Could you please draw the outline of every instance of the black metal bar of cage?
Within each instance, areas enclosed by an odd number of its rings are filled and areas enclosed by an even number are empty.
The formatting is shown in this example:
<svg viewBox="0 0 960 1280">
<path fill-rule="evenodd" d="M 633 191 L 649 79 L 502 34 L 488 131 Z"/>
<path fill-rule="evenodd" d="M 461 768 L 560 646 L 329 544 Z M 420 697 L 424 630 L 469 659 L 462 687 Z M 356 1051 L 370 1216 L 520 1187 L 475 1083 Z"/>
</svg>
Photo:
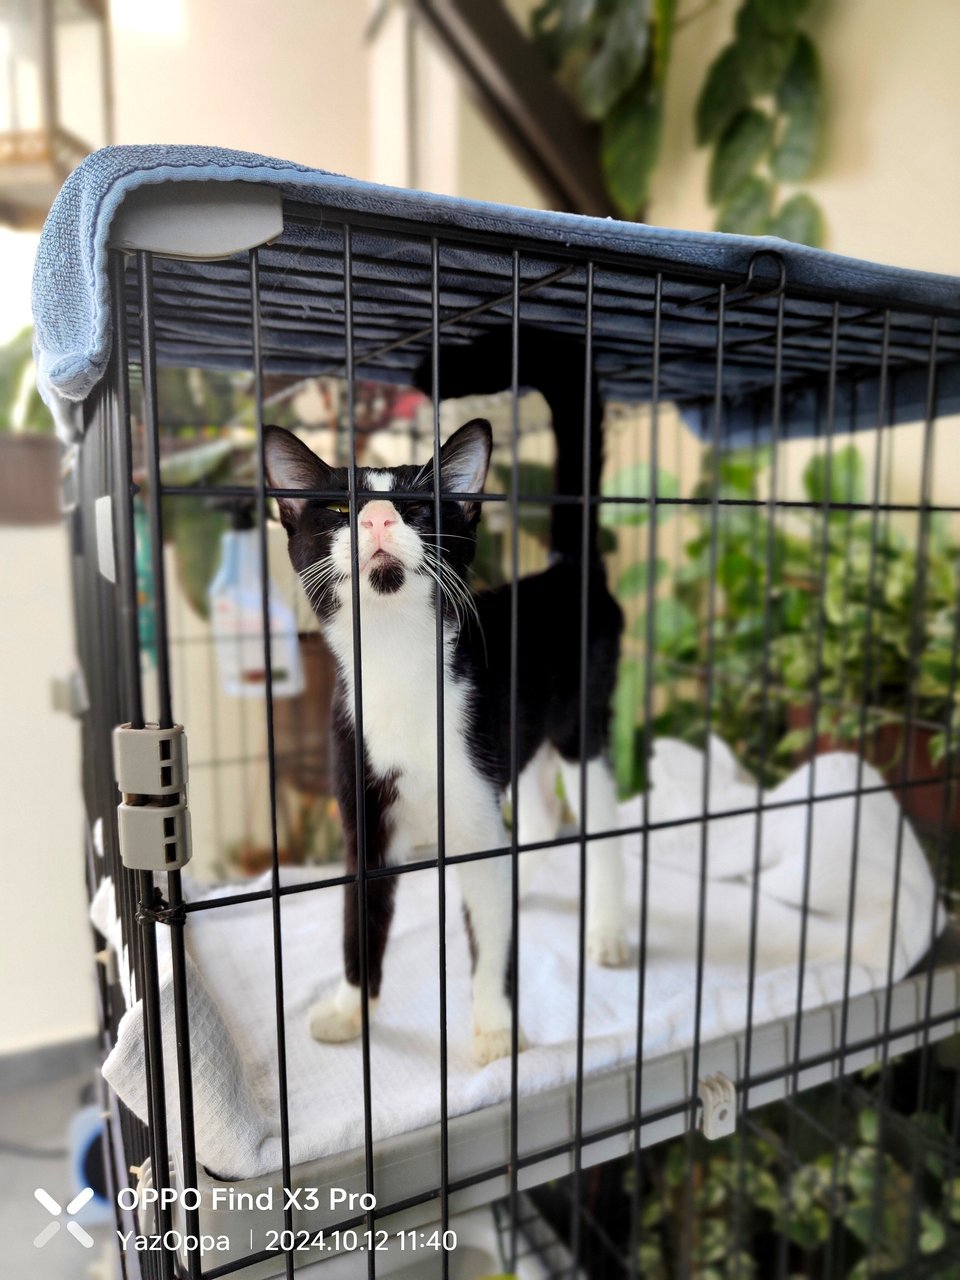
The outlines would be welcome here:
<svg viewBox="0 0 960 1280">
<path fill-rule="evenodd" d="M 704 694 L 704 734 L 705 748 L 701 794 L 701 816 L 698 876 L 698 896 L 694 1030 L 690 1087 L 688 1153 L 689 1175 L 684 1184 L 687 1219 L 693 1218 L 693 1145 L 699 1106 L 698 1090 L 705 948 L 709 823 L 705 815 L 709 812 L 711 768 L 710 736 L 714 705 L 714 635 L 717 612 L 716 577 L 719 521 L 720 449 L 723 406 L 724 350 L 727 284 L 721 282 L 717 302 L 715 365 L 715 387 L 713 411 L 712 460 L 707 609 L 707 676 Z M 690 1260 L 687 1243 L 681 1262 L 684 1277 L 689 1274 Z"/>
<path fill-rule="evenodd" d="M 920 661 L 920 647 L 923 639 L 922 622 L 927 576 L 927 552 L 930 523 L 927 507 L 931 493 L 934 426 L 936 418 L 938 320 L 931 320 L 927 389 L 920 470 L 920 494 L 917 535 L 917 568 L 914 590 L 908 651 L 907 711 L 900 769 L 901 781 L 907 777 L 914 724 Z M 892 994 L 897 942 L 897 929 L 901 884 L 904 828 L 906 819 L 905 810 L 901 805 L 898 814 L 893 879 L 894 883 L 885 981 L 883 1023 L 885 1031 L 889 1030 L 892 1018 Z M 875 1183 L 871 1213 L 874 1241 L 879 1239 L 885 1171 L 883 1159 L 884 1107 L 888 1099 L 889 1077 L 889 1051 L 886 1044 L 881 1048 L 878 1120 L 879 1131 L 875 1169 Z"/>
<path fill-rule="evenodd" d="M 508 1267 L 512 1273 L 516 1268 L 518 1240 L 519 1068 L 520 1034 L 519 1011 L 519 743 L 519 688 L 518 665 L 519 627 L 519 549 L 520 515 L 518 497 L 520 486 L 519 361 L 520 307 L 520 255 L 514 250 L 512 261 L 510 379 L 511 410 L 510 545 L 511 583 L 510 594 L 509 719 L 511 808 L 510 821 L 511 867 L 511 933 L 510 956 L 511 1043 L 510 1114 L 510 1159 Z"/>
<path fill-rule="evenodd" d="M 445 612 L 439 567 L 434 587 L 435 637 L 435 686 L 436 708 L 435 721 L 437 804 L 438 936 L 440 1111 L 441 1231 L 446 1232 L 449 1226 L 449 1152 L 446 945 L 446 782 L 445 755 L 445 701 L 446 649 L 444 632 Z M 433 476 L 434 552 L 439 566 L 443 562 L 441 478 L 440 383 L 440 242 L 435 236 L 431 242 L 431 397 L 433 436 Z M 449 1280 L 449 1255 L 443 1250 L 441 1258 L 442 1280 Z"/>
<path fill-rule="evenodd" d="M 923 1017 L 930 1019 L 932 1012 L 932 984 L 935 965 L 935 943 L 937 935 L 937 922 L 944 892 L 949 888 L 951 864 L 948 852 L 949 840 L 949 810 L 954 789 L 948 781 L 942 787 L 939 821 L 935 850 L 933 872 L 934 891 L 930 917 L 929 944 L 923 968 L 927 988 L 924 1001 Z M 951 709 L 956 705 L 960 667 L 960 609 L 955 609 L 950 648 L 947 705 Z M 916 1104 L 917 1113 L 924 1110 L 929 1085 L 931 1062 L 929 1029 L 924 1028 L 920 1050 Z M 955 718 L 951 711 L 946 720 L 944 760 L 950 761 L 956 752 L 955 731 Z M 954 1131 L 952 1144 L 948 1147 L 946 1185 L 951 1186 L 956 1157 L 957 1135 Z M 955 1229 L 948 1202 L 944 1207 L 944 1224 L 946 1239 L 950 1246 Z M 960 1123 L 960 1087 L 952 1105 L 954 1130 Z M 920 1177 L 919 1160 L 915 1160 L 911 1172 L 911 1198 Z M 912 1215 L 910 1237 L 911 1243 L 918 1226 L 916 1217 Z"/>
<path fill-rule="evenodd" d="M 592 410 L 594 263 L 588 259 L 586 268 L 582 429 L 583 436 L 581 484 L 582 518 L 581 522 L 580 613 L 580 659 L 578 705 L 579 727 L 579 857 L 578 874 L 579 878 L 576 1067 L 574 1110 L 574 1182 L 576 1193 L 571 1223 L 571 1247 L 573 1275 L 579 1267 L 581 1244 L 581 1217 L 580 1192 L 582 1172 L 584 1031 L 586 990 L 585 945 L 586 941 L 588 794 L 587 778 L 589 633 L 590 509 L 585 499 L 590 492 L 592 452 L 591 425 Z"/>
<path fill-rule="evenodd" d="M 374 1147 L 372 1120 L 372 1078 L 370 1040 L 370 1007 L 367 906 L 368 864 L 368 837 L 366 819 L 366 764 L 363 733 L 362 628 L 361 622 L 359 575 L 351 575 L 351 606 L 353 671 L 352 675 L 356 826 L 356 886 L 358 909 L 358 940 L 361 1011 L 362 1079 L 364 1110 L 364 1152 L 366 1193 L 375 1196 Z M 357 477 L 357 443 L 354 399 L 356 370 L 353 319 L 353 227 L 349 224 L 343 224 L 344 334 L 346 349 L 346 374 L 348 449 L 347 468 L 351 564 L 359 563 L 359 504 Z M 373 1280 L 376 1273 L 375 1251 L 367 1253 L 368 1276 Z M 371 1210 L 366 1219 L 371 1228 L 374 1221 Z"/>
<path fill-rule="evenodd" d="M 277 1083 L 281 1149 L 282 1187 L 288 1188 L 292 1186 L 284 991 L 282 926 L 277 815 L 277 790 L 273 696 L 273 666 L 270 633 L 270 589 L 266 497 L 266 472 L 264 446 L 262 349 L 260 323 L 260 287 L 258 250 L 252 249 L 249 256 L 249 276 L 255 423 L 257 434 L 257 510 L 261 572 L 261 611 L 263 638 L 264 675 L 271 865 L 271 915 L 273 955 L 275 1019 L 278 1071 Z M 293 1280 L 294 1260 L 292 1253 L 285 1249 L 283 1253 L 287 1280 Z M 292 1231 L 292 1209 L 284 1196 L 283 1217 L 285 1232 Z"/>
<path fill-rule="evenodd" d="M 152 254 L 141 250 L 137 256 L 142 312 L 141 362 L 143 383 L 146 466 L 149 495 L 150 540 L 156 620 L 158 705 L 158 727 L 171 729 L 173 722 L 165 565 L 163 515 L 161 498 L 159 413 L 157 395 L 152 269 Z M 197 1186 L 197 1165 L 184 928 L 183 896 L 180 870 L 167 871 L 171 958 L 180 1130 L 180 1148 L 184 1185 Z M 199 1280 L 201 1260 L 199 1242 L 199 1214 L 196 1206 L 185 1210 L 188 1241 L 187 1268 L 191 1280 Z"/>
<path fill-rule="evenodd" d="M 870 688 L 875 658 L 874 622 L 876 606 L 876 566 L 880 511 L 875 507 L 871 512 L 869 545 L 868 580 L 864 631 L 865 629 L 866 650 L 858 729 L 858 759 L 855 790 L 850 879 L 847 903 L 846 940 L 840 1026 L 839 1069 L 842 1076 L 846 1059 L 852 966 L 854 919 L 860 853 L 861 809 Z M 879 387 L 876 423 L 878 442 L 874 466 L 872 494 L 874 503 L 879 503 L 881 478 L 881 441 L 888 411 L 887 395 L 888 389 L 890 326 L 890 310 L 885 310 L 880 357 Z M 835 1232 L 838 1270 L 842 1271 L 845 1261 L 845 1237 L 831 1226 L 831 1231 Z M 836 1170 L 839 1157 L 835 1150 L 833 1166 Z"/>
<path fill-rule="evenodd" d="M 808 778 L 799 956 L 792 1057 L 795 1064 L 791 1079 L 790 1100 L 795 1102 L 800 1090 L 800 1077 L 796 1065 L 802 1054 L 802 1022 L 810 885 L 814 843 L 815 807 L 817 759 L 816 750 L 821 712 L 823 651 L 826 622 L 826 578 L 828 562 L 830 521 L 832 508 L 832 476 L 836 414 L 837 347 L 839 329 L 839 306 L 835 303 L 833 307 L 826 396 L 826 447 L 824 455 L 823 495 L 819 552 L 818 595 L 813 663 L 809 769 Z M 788 1168 L 795 1157 L 797 1139 L 796 1106 L 791 1106 L 788 1119 Z M 785 1275 L 788 1266 L 786 1233 L 784 1233 L 778 1258 L 779 1271 Z M 793 1183 L 788 1180 L 786 1191 L 786 1214 L 792 1213 Z M 838 1165 L 835 1159 L 831 1167 L 832 1175 Z M 838 1112 L 834 1140 L 840 1120 Z"/>
<path fill-rule="evenodd" d="M 636 1131 L 634 1138 L 634 1184 L 631 1217 L 631 1245 L 632 1273 L 640 1279 L 639 1240 L 641 1169 L 640 1125 L 643 1112 L 643 1044 L 646 1008 L 646 965 L 649 883 L 650 821 L 650 764 L 653 753 L 653 694 L 657 576 L 659 476 L 660 352 L 663 276 L 659 271 L 656 277 L 650 408 L 650 473 L 651 477 L 647 543 L 646 622 L 644 641 L 643 714 L 643 746 L 644 784 L 641 813 L 641 882 L 640 886 L 638 978 L 634 1108 Z"/>
</svg>

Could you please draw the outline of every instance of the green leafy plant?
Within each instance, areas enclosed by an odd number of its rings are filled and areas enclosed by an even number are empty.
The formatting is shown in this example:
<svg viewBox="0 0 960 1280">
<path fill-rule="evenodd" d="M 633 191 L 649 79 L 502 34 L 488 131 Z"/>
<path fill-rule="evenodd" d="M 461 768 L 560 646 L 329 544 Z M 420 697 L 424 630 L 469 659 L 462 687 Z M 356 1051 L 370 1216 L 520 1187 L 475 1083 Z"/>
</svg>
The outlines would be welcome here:
<svg viewBox="0 0 960 1280">
<path fill-rule="evenodd" d="M 725 505 L 714 525 L 709 504 L 696 508 L 700 530 L 684 544 L 682 563 L 672 569 L 657 558 L 655 611 L 650 624 L 644 608 L 632 626 L 640 657 L 629 654 L 623 663 L 614 714 L 615 765 L 622 794 L 643 787 L 643 704 L 647 665 L 658 696 L 653 731 L 701 744 L 708 727 L 725 738 L 745 767 L 770 786 L 816 747 L 858 749 L 863 733 L 865 754 L 891 778 L 899 765 L 908 708 L 912 710 L 913 736 L 927 741 L 932 765 L 960 749 L 960 675 L 957 650 L 957 573 L 960 549 L 944 518 L 927 514 L 922 557 L 916 527 L 906 532 L 884 518 L 847 509 L 865 503 L 864 461 L 857 447 L 850 445 L 813 457 L 804 470 L 803 485 L 810 507 L 806 512 L 770 514 L 762 505 Z M 770 456 L 764 449 L 705 454 L 694 496 L 757 504 Z M 625 600 L 647 593 L 650 567 L 643 557 L 622 569 L 617 592 Z M 604 506 L 602 519 L 628 520 L 647 520 L 647 507 Z M 650 485 L 641 466 L 611 482 L 643 490 Z M 661 492 L 676 494 L 675 481 L 661 476 Z"/>
<path fill-rule="evenodd" d="M 822 608 L 808 610 L 795 632 L 777 638 L 773 652 L 775 669 L 793 707 L 809 710 L 818 690 L 817 735 L 839 745 L 857 745 L 864 734 L 875 763 L 890 770 L 899 762 L 908 710 L 912 711 L 915 733 L 933 734 L 930 746 L 932 761 L 937 764 L 946 752 L 948 722 L 960 729 L 954 638 L 956 628 L 958 547 L 945 519 L 927 514 L 922 555 L 917 527 L 907 535 L 887 520 L 846 510 L 827 514 L 825 559 L 816 544 L 823 532 L 822 516 L 814 516 L 810 554 L 810 592 L 819 591 L 822 569 Z M 862 458 L 852 445 L 830 457 L 814 458 L 802 477 L 807 497 L 814 503 L 863 503 L 865 492 Z M 779 745 L 783 758 L 809 747 L 813 733 L 812 723 L 791 729 Z"/>
<path fill-rule="evenodd" d="M 725 232 L 766 233 L 806 244 L 823 243 L 823 215 L 814 199 L 802 191 L 780 201 L 780 183 L 797 183 L 808 178 L 818 160 L 823 131 L 823 74 L 816 45 L 796 24 L 810 6 L 810 0 L 745 0 L 736 14 L 732 40 L 713 60 L 696 106 L 696 138 L 701 146 L 712 145 L 708 184 L 709 203 L 717 207 L 717 229 Z"/>
<path fill-rule="evenodd" d="M 717 229 L 748 234 L 773 234 L 810 245 L 823 241 L 823 215 L 813 198 L 801 191 L 781 199 L 780 184 L 793 184 L 808 178 L 820 156 L 825 112 L 820 59 L 811 35 L 798 27 L 812 0 L 744 0 L 735 17 L 733 38 L 712 62 L 697 101 L 695 116 L 697 143 L 712 146 L 707 196 L 717 209 Z M 540 0 L 531 17 L 532 38 L 586 117 L 601 125 L 601 165 L 609 193 L 620 212 L 627 218 L 641 217 L 661 150 L 666 82 L 675 32 L 712 6 L 681 12 L 677 0 Z"/>
<path fill-rule="evenodd" d="M 0 431 L 48 434 L 53 430 L 52 418 L 42 401 L 31 377 L 33 358 L 32 350 L 33 332 L 32 327 L 26 327 L 0 349 Z M 25 386 L 25 381 L 29 378 L 29 385 Z"/>
<path fill-rule="evenodd" d="M 775 686 L 770 641 L 801 629 L 815 604 L 809 588 L 809 543 L 755 506 L 725 506 L 714 530 L 709 504 L 693 507 L 700 529 L 683 547 L 684 561 L 671 570 L 661 556 L 655 566 L 658 588 L 651 620 L 644 607 L 634 621 L 632 635 L 643 657 L 623 661 L 614 712 L 614 759 L 621 794 L 643 786 L 643 689 L 647 664 L 658 697 L 652 731 L 702 745 L 708 729 L 723 736 L 746 767 L 767 783 L 778 780 L 786 769 L 773 750 L 786 731 L 786 699 Z M 766 450 L 744 450 L 715 455 L 707 450 L 693 498 L 710 498 L 715 488 L 719 497 L 745 503 L 758 501 L 761 476 L 770 463 Z M 649 575 L 648 563 L 642 560 L 623 569 L 617 589 L 622 598 L 646 592 Z M 676 480 L 664 477 L 658 481 L 660 493 L 677 496 Z M 668 519 L 673 506 L 660 508 L 659 520 Z"/>
<path fill-rule="evenodd" d="M 669 1280 L 680 1271 L 686 1241 L 690 1274 L 698 1280 L 719 1280 L 732 1273 L 735 1253 L 743 1280 L 771 1275 L 781 1237 L 786 1237 L 791 1276 L 820 1276 L 828 1255 L 837 1261 L 836 1244 L 843 1236 L 844 1280 L 859 1280 L 893 1271 L 908 1260 L 912 1238 L 918 1253 L 933 1265 L 942 1260 L 946 1269 L 924 1273 L 944 1277 L 949 1274 L 945 1222 L 960 1223 L 960 1180 L 944 1178 L 949 1137 L 942 1115 L 930 1111 L 896 1119 L 894 1133 L 882 1130 L 868 1094 L 859 1089 L 837 1109 L 832 1085 L 804 1094 L 804 1114 L 824 1116 L 821 1124 L 792 1127 L 787 1106 L 776 1104 L 757 1112 L 749 1135 L 739 1133 L 711 1143 L 698 1139 L 691 1168 L 686 1138 L 651 1151 L 644 1159 L 638 1261 L 645 1280 Z M 624 1190 L 629 1195 L 635 1190 L 633 1163 L 624 1170 Z M 692 1178 L 694 1221 L 687 1219 L 687 1181 Z"/>
<path fill-rule="evenodd" d="M 780 183 L 794 184 L 810 176 L 821 151 L 824 116 L 822 73 L 819 55 L 811 36 L 798 27 L 812 0 L 744 0 L 735 17 L 733 38 L 712 62 L 696 106 L 697 143 L 712 146 L 708 185 L 709 200 L 717 209 L 717 230 L 776 235 L 815 246 L 823 242 L 823 215 L 818 205 L 807 193 L 799 192 L 781 201 Z"/>
<path fill-rule="evenodd" d="M 601 162 L 609 193 L 625 217 L 637 218 L 647 198 L 649 181 L 660 153 L 664 92 L 677 8 L 677 0 L 543 0 L 533 12 L 531 22 L 533 39 L 587 118 L 601 125 Z"/>
</svg>

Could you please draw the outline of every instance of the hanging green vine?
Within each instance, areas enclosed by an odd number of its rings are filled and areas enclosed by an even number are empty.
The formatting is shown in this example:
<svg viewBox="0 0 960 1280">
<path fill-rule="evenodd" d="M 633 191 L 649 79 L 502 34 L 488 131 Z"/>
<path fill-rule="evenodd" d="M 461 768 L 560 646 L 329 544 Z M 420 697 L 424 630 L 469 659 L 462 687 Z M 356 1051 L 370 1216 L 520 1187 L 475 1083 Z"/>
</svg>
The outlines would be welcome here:
<svg viewBox="0 0 960 1280">
<path fill-rule="evenodd" d="M 823 218 L 820 208 L 808 193 L 799 192 L 780 202 L 779 183 L 795 183 L 808 177 L 818 158 L 822 139 L 823 111 L 822 74 L 818 52 L 810 36 L 797 26 L 812 0 L 745 0 L 736 14 L 733 40 L 721 51 L 710 66 L 696 106 L 697 142 L 713 146 L 708 182 L 709 201 L 718 208 L 717 229 L 752 234 L 768 233 L 816 246 L 823 242 Z"/>
<path fill-rule="evenodd" d="M 811 173 L 820 152 L 824 112 L 820 59 L 811 37 L 798 26 L 812 0 L 744 0 L 736 14 L 733 39 L 712 62 L 695 107 L 697 143 L 712 146 L 707 198 L 717 209 L 717 229 L 752 234 L 768 233 L 810 244 L 823 242 L 823 216 L 817 203 L 804 191 L 781 200 L 780 184 L 801 182 Z M 601 125 L 601 161 L 608 192 L 625 218 L 640 217 L 661 150 L 665 86 L 675 32 L 711 7 L 713 0 L 690 12 L 680 12 L 677 0 L 541 0 L 532 15 L 532 37 L 584 114 Z"/>
</svg>

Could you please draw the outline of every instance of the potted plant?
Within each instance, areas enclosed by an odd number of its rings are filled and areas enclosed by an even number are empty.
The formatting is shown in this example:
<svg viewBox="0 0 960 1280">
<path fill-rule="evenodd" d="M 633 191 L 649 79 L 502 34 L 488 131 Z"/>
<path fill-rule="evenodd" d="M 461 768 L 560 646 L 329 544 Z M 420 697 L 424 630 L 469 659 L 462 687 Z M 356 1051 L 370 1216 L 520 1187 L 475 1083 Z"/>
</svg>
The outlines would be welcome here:
<svg viewBox="0 0 960 1280">
<path fill-rule="evenodd" d="M 922 562 L 916 535 L 904 533 L 887 518 L 847 511 L 831 511 L 827 516 L 825 548 L 815 545 L 823 539 L 821 517 L 815 518 L 810 553 L 819 606 L 806 612 L 794 633 L 777 638 L 773 662 L 788 699 L 788 730 L 779 744 L 779 755 L 790 760 L 806 759 L 815 751 L 860 750 L 893 787 L 906 783 L 898 792 L 900 803 L 922 833 L 934 833 L 945 816 L 950 830 L 960 830 L 960 797 L 948 778 L 947 755 L 954 756 L 960 722 L 956 684 L 954 637 L 957 597 L 956 571 L 960 552 L 943 517 L 928 513 Z M 823 458 L 812 461 L 803 475 L 810 501 L 821 504 L 829 484 L 831 502 L 863 502 L 862 460 L 851 446 L 834 459 L 830 478 Z"/>
<path fill-rule="evenodd" d="M 760 449 L 705 454 L 694 496 L 734 500 L 721 508 L 715 535 L 710 506 L 696 507 L 701 530 L 684 545 L 684 560 L 673 572 L 661 556 L 656 563 L 657 590 L 651 654 L 646 654 L 647 616 L 643 609 L 631 628 L 643 657 L 625 656 L 616 700 L 614 741 L 618 776 L 623 793 L 642 787 L 644 671 L 650 660 L 656 699 L 653 731 L 702 744 L 708 727 L 726 740 L 747 769 L 769 786 L 815 752 L 858 750 L 896 787 L 908 814 L 923 834 L 937 830 L 944 812 L 951 830 L 960 830 L 960 799 L 948 776 L 948 759 L 960 743 L 960 701 L 954 647 L 959 548 L 942 516 L 928 513 L 922 571 L 915 536 L 881 516 L 849 509 L 865 502 L 863 456 L 851 445 L 813 457 L 802 475 L 809 511 L 777 511 L 774 521 L 759 504 L 770 453 Z M 647 593 L 648 563 L 640 559 L 622 572 L 617 589 L 622 598 Z M 646 521 L 647 507 L 611 507 L 616 520 Z M 661 496 L 677 496 L 676 479 L 661 472 L 657 488 Z"/>
<path fill-rule="evenodd" d="M 0 524 L 13 525 L 55 524 L 60 520 L 59 482 L 60 446 L 54 434 L 51 416 L 42 402 L 34 384 L 32 350 L 32 329 L 27 327 L 0 349 Z"/>
<path fill-rule="evenodd" d="M 640 646 L 641 658 L 625 658 L 615 705 L 615 759 L 622 793 L 642 787 L 643 730 L 642 721 L 645 662 L 653 662 L 651 677 L 656 696 L 653 736 L 669 735 L 703 746 L 707 729 L 724 737 L 746 768 L 769 785 L 781 779 L 789 766 L 775 750 L 787 727 L 785 695 L 775 680 L 771 640 L 800 630 L 815 605 L 809 575 L 809 549 L 805 539 L 779 521 L 772 522 L 758 505 L 725 505 L 717 527 L 715 552 L 711 550 L 714 533 L 709 505 L 692 507 L 701 528 L 684 546 L 682 564 L 672 568 L 661 555 L 654 566 L 657 594 L 652 622 L 653 647 L 647 654 L 648 616 L 644 608 L 634 620 L 630 640 Z M 718 497 L 745 504 L 759 501 L 761 476 L 770 462 L 767 449 L 705 454 L 693 498 Z M 616 588 L 621 600 L 646 593 L 650 568 L 640 559 L 623 570 Z M 674 476 L 660 471 L 656 484 L 659 497 L 676 498 L 680 488 Z M 647 520 L 647 508 L 611 506 L 603 511 L 634 512 L 633 522 Z M 670 518 L 676 506 L 669 504 L 659 509 L 658 523 Z M 615 476 L 608 489 L 613 494 L 622 481 Z"/>
</svg>

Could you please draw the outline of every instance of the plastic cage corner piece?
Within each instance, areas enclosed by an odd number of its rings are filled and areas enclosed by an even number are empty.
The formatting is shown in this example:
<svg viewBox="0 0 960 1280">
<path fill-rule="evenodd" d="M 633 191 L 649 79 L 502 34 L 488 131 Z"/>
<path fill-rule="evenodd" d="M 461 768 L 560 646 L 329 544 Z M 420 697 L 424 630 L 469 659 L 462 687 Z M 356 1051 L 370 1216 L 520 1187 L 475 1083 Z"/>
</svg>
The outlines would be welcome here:
<svg viewBox="0 0 960 1280">
<path fill-rule="evenodd" d="M 136 730 L 127 724 L 115 728 L 113 734 L 115 775 L 123 799 L 117 810 L 121 856 L 125 866 L 139 870 L 168 871 L 182 868 L 191 858 L 190 818 L 186 795 L 187 765 L 186 738 L 182 726 L 176 725 L 164 729 L 153 723 Z"/>
</svg>

